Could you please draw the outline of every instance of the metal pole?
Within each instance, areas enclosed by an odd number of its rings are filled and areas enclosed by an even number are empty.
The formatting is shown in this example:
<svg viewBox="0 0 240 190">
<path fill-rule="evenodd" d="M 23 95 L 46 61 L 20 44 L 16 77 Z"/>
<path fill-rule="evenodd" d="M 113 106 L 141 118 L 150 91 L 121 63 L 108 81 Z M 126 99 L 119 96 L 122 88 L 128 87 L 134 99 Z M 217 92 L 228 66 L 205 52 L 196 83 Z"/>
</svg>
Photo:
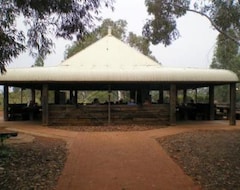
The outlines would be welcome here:
<svg viewBox="0 0 240 190">
<path fill-rule="evenodd" d="M 110 103 L 111 99 L 111 87 L 109 84 L 108 95 L 108 125 L 112 124 L 111 123 L 111 101 Z"/>
</svg>

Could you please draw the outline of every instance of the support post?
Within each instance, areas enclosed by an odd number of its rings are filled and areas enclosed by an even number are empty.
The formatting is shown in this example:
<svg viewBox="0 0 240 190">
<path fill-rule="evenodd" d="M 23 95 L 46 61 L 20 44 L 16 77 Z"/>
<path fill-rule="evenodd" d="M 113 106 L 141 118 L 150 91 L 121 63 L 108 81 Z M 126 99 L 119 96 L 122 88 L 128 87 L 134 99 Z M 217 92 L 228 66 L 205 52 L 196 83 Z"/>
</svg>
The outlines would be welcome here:
<svg viewBox="0 0 240 190">
<path fill-rule="evenodd" d="M 235 83 L 231 83 L 230 86 L 230 107 L 229 120 L 229 124 L 232 125 L 236 125 L 236 85 Z"/>
<path fill-rule="evenodd" d="M 108 125 L 112 124 L 111 123 L 111 88 L 109 85 L 108 96 Z"/>
<path fill-rule="evenodd" d="M 70 103 L 73 104 L 73 90 L 71 90 L 69 91 L 70 95 Z"/>
<path fill-rule="evenodd" d="M 164 97 L 164 92 L 162 86 L 159 90 L 159 95 L 158 102 L 159 104 L 163 104 L 164 100 L 163 101 Z"/>
<path fill-rule="evenodd" d="M 31 100 L 35 103 L 36 96 L 35 89 L 31 89 Z"/>
<path fill-rule="evenodd" d="M 4 121 L 8 121 L 9 120 L 8 115 L 8 111 L 9 97 L 9 89 L 8 85 L 4 85 Z"/>
<path fill-rule="evenodd" d="M 187 103 L 187 89 L 184 89 L 183 92 L 183 104 L 186 105 Z"/>
<path fill-rule="evenodd" d="M 183 100 L 184 110 L 183 108 L 184 115 L 184 119 L 185 121 L 188 120 L 188 113 L 186 107 L 188 102 L 187 101 L 187 91 L 188 93 L 187 89 L 184 89 L 183 92 Z"/>
<path fill-rule="evenodd" d="M 74 105 L 76 105 L 77 107 L 78 103 L 78 90 L 75 90 L 74 93 Z"/>
<path fill-rule="evenodd" d="M 48 125 L 48 119 L 49 121 L 48 114 L 48 84 L 43 84 L 42 89 L 42 121 L 43 125 Z"/>
<path fill-rule="evenodd" d="M 55 90 L 54 93 L 54 103 L 56 104 L 60 104 L 60 91 L 59 90 Z"/>
<path fill-rule="evenodd" d="M 215 112 L 214 97 L 214 87 L 215 86 L 211 85 L 209 87 L 209 104 L 210 108 L 209 106 L 210 110 L 209 120 L 210 118 L 210 120 L 214 120 L 215 118 Z"/>
<path fill-rule="evenodd" d="M 176 97 L 177 99 L 176 94 L 176 86 L 175 84 L 171 84 L 170 87 L 170 119 L 169 123 L 170 122 L 169 124 L 172 126 L 176 125 Z"/>
<path fill-rule="evenodd" d="M 195 103 L 198 103 L 198 89 L 196 87 L 195 92 Z"/>
</svg>

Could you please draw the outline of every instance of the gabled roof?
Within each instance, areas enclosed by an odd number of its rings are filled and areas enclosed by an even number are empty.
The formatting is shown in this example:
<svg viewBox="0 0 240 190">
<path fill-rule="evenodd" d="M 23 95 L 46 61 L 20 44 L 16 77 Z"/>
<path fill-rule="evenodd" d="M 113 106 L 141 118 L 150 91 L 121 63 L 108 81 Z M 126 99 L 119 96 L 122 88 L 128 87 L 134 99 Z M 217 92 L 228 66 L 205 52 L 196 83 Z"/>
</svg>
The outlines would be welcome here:
<svg viewBox="0 0 240 190">
<path fill-rule="evenodd" d="M 237 82 L 238 78 L 236 74 L 230 71 L 226 70 L 202 69 L 171 68 L 161 66 L 160 64 L 156 62 L 109 34 L 108 35 L 58 65 L 53 67 L 40 67 L 28 68 L 8 69 L 7 73 L 0 76 L 0 84 L 3 84 L 7 82 L 72 82 L 147 82 L 216 82 L 220 83 L 233 82 Z"/>
</svg>

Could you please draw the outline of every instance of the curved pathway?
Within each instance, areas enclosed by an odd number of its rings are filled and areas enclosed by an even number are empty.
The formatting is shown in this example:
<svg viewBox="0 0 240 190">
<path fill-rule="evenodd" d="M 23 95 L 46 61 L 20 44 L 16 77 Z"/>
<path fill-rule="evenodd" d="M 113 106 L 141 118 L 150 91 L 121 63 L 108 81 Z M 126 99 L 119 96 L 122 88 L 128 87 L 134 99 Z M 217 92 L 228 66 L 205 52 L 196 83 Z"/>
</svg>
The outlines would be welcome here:
<svg viewBox="0 0 240 190">
<path fill-rule="evenodd" d="M 169 157 L 156 140 L 156 138 L 192 130 L 206 129 L 210 130 L 227 129 L 239 129 L 239 126 L 233 127 L 221 122 L 214 122 L 212 123 L 201 123 L 201 125 L 191 124 L 146 131 L 126 132 L 76 132 L 49 128 L 45 127 L 28 125 L 21 125 L 5 123 L 10 129 L 32 134 L 50 137 L 61 138 L 67 141 L 69 146 L 69 154 L 63 171 L 57 186 L 56 190 L 95 190 L 99 189 L 104 190 L 148 190 L 152 189 L 163 190 L 196 190 L 201 188 L 194 184 L 191 178 L 184 174 L 181 168 Z"/>
</svg>

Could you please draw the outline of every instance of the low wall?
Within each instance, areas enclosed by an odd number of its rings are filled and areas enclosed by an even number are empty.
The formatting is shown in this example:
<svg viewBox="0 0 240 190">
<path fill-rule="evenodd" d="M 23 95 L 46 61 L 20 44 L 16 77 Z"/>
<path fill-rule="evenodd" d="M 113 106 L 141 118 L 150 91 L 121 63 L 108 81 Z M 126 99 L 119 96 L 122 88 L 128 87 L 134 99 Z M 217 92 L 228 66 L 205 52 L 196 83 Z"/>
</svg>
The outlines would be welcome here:
<svg viewBox="0 0 240 190">
<path fill-rule="evenodd" d="M 80 105 L 76 106 L 72 105 L 49 105 L 49 125 L 104 125 L 108 124 L 110 114 L 110 119 L 111 124 L 118 125 L 122 125 L 126 124 L 130 125 L 135 124 L 162 124 L 166 125 L 169 121 L 169 104 L 153 104 L 151 105 L 147 105 L 143 106 L 137 105 L 111 105 L 109 114 L 108 105 Z"/>
</svg>

